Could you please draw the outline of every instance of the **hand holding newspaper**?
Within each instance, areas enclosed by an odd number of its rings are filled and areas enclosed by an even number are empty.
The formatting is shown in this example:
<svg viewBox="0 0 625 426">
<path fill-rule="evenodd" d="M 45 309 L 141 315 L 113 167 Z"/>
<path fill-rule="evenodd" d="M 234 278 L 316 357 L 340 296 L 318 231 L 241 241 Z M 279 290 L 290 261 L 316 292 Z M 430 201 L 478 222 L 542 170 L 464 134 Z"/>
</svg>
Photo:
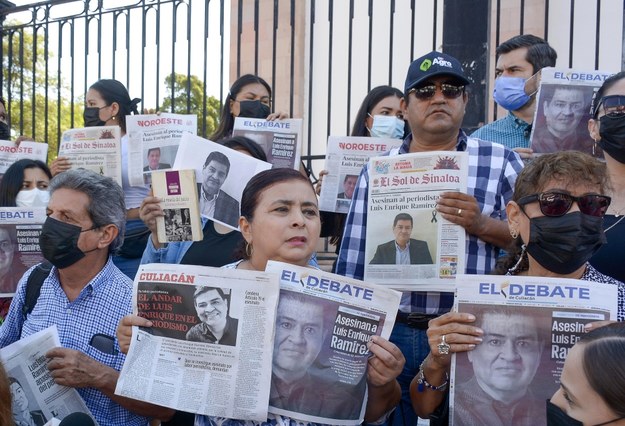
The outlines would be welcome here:
<svg viewBox="0 0 625 426">
<path fill-rule="evenodd" d="M 93 418 L 89 410 L 75 389 L 56 384 L 47 367 L 47 359 L 45 355 L 50 349 L 61 346 L 56 325 L 54 325 L 16 342 L 0 350 L 0 358 L 9 377 L 13 402 L 20 405 L 23 414 L 27 412 L 36 424 L 42 424 L 53 418 L 62 419 L 72 413 L 79 412 L 87 414 Z M 22 423 L 14 409 L 15 424 L 31 424 L 29 423 Z"/>
<path fill-rule="evenodd" d="M 618 286 L 574 279 L 510 276 L 458 275 L 455 311 L 474 314 L 476 321 L 472 324 L 484 330 L 483 341 L 470 351 L 453 355 L 450 379 L 450 402 L 451 424 L 458 425 L 489 424 L 546 424 L 545 403 L 559 387 L 559 380 L 568 351 L 585 331 L 585 325 L 591 322 L 616 319 Z M 492 408 L 498 404 L 505 404 L 509 409 L 501 416 Z"/>
</svg>

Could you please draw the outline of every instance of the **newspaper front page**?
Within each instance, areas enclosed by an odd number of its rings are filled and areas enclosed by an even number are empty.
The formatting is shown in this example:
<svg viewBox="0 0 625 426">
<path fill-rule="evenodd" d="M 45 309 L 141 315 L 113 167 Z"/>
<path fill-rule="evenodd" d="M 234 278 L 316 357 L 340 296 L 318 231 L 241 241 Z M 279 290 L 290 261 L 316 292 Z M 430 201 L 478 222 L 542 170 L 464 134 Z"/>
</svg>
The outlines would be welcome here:
<svg viewBox="0 0 625 426">
<path fill-rule="evenodd" d="M 601 148 L 596 145 L 589 133 L 587 125 L 588 121 L 591 117 L 590 109 L 593 96 L 606 79 L 614 73 L 603 71 L 593 71 L 547 67 L 542 69 L 540 73 L 540 83 L 536 99 L 536 106 L 530 141 L 530 146 L 535 154 L 550 153 L 567 150 L 574 150 L 581 151 L 598 158 L 604 158 Z"/>
<path fill-rule="evenodd" d="M 185 265 L 149 264 L 140 266 L 134 282 L 134 313 L 151 320 L 154 326 L 150 328 L 133 328 L 132 343 L 117 384 L 116 394 L 188 412 L 228 418 L 266 420 L 269 395 L 273 332 L 279 289 L 277 274 L 235 269 L 222 269 Z"/>
<path fill-rule="evenodd" d="M 72 388 L 56 384 L 47 367 L 47 359 L 44 355 L 51 349 L 61 346 L 56 325 L 54 325 L 18 341 L 0 350 L 0 358 L 9 378 L 13 403 L 21 406 L 23 411 L 28 410 L 34 424 L 42 424 L 53 418 L 62 419 L 68 415 L 77 412 L 85 413 L 92 417 L 93 423 L 98 425 L 86 405 L 76 390 Z M 16 416 L 14 420 L 19 425 L 32 423 L 21 423 L 21 419 Z"/>
<path fill-rule="evenodd" d="M 46 208 L 2 207 L 0 213 L 0 297 L 10 297 L 14 296 L 17 285 L 23 274 L 31 267 L 43 261 L 39 242 L 42 226 L 46 218 Z"/>
<path fill-rule="evenodd" d="M 188 115 L 168 113 L 162 113 L 158 115 L 154 114 L 146 115 L 126 115 L 126 122 L 128 134 L 129 149 L 128 164 L 130 186 L 141 186 L 151 183 L 151 171 L 158 170 L 167 170 L 171 169 L 177 154 L 179 143 L 183 134 L 197 135 L 197 115 L 193 114 Z"/>
<path fill-rule="evenodd" d="M 465 271 L 466 234 L 463 228 L 444 219 L 436 212 L 436 202 L 442 192 L 467 192 L 468 166 L 467 152 L 445 151 L 433 152 L 408 154 L 397 156 L 371 158 L 369 166 L 369 184 L 365 263 L 365 280 L 400 290 L 452 291 L 456 274 Z"/>
<path fill-rule="evenodd" d="M 234 124 L 232 136 L 244 136 L 249 138 L 260 145 L 265 152 L 267 157 L 267 161 L 273 165 L 273 168 L 291 168 L 299 170 L 301 154 L 302 126 L 302 119 L 289 119 L 269 121 L 264 119 L 246 118 L 237 117 Z"/>
<path fill-rule="evenodd" d="M 87 169 L 104 176 L 111 177 L 122 187 L 121 144 L 121 130 L 119 126 L 100 126 L 84 128 L 71 129 L 64 132 L 59 146 L 59 156 L 69 157 L 72 169 L 82 168 Z"/>
<path fill-rule="evenodd" d="M 475 314 L 475 325 L 484 330 L 483 342 L 472 351 L 453 355 L 450 382 L 450 412 L 453 425 L 491 424 L 546 424 L 545 403 L 559 387 L 559 380 L 566 357 L 570 349 L 585 332 L 584 326 L 592 321 L 616 320 L 618 286 L 572 279 L 512 276 L 458 275 L 455 311 Z M 504 420 L 493 409 L 497 404 L 507 407 Z"/>
<path fill-rule="evenodd" d="M 29 141 L 22 141 L 18 147 L 15 142 L 0 140 L 0 178 L 12 164 L 18 160 L 26 158 L 35 160 L 39 160 L 45 163 L 47 159 L 48 148 L 48 144 Z"/>
<path fill-rule="evenodd" d="M 324 177 L 319 202 L 320 210 L 341 213 L 348 213 L 356 183 L 363 166 L 368 162 L 370 158 L 379 155 L 392 149 L 401 146 L 403 139 L 363 137 L 331 136 L 328 139 L 326 159 L 324 168 L 329 173 Z"/>
<path fill-rule="evenodd" d="M 279 275 L 281 289 L 276 321 L 269 412 L 309 422 L 339 425 L 354 425 L 362 423 L 366 407 L 366 369 L 370 353 L 367 348 L 367 343 L 374 334 L 388 339 L 394 324 L 401 296 L 396 291 L 319 270 L 277 262 L 269 261 L 265 270 Z"/>
</svg>

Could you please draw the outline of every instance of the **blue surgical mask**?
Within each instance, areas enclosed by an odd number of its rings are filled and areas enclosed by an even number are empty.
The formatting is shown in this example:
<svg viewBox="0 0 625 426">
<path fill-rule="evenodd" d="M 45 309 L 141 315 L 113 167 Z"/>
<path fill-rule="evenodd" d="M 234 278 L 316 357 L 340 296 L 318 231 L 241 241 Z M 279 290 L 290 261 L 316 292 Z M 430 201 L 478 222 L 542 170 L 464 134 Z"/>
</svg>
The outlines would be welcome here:
<svg viewBox="0 0 625 426">
<path fill-rule="evenodd" d="M 404 132 L 405 121 L 394 116 L 374 115 L 373 118 L 373 122 L 372 126 L 369 130 L 371 137 L 390 138 L 398 139 L 403 137 Z"/>
<path fill-rule="evenodd" d="M 526 79 L 519 77 L 511 77 L 501 76 L 495 79 L 495 86 L 493 94 L 493 98 L 498 105 L 509 111 L 514 111 L 520 109 L 530 101 L 531 95 L 526 94 L 525 89 Z"/>
</svg>

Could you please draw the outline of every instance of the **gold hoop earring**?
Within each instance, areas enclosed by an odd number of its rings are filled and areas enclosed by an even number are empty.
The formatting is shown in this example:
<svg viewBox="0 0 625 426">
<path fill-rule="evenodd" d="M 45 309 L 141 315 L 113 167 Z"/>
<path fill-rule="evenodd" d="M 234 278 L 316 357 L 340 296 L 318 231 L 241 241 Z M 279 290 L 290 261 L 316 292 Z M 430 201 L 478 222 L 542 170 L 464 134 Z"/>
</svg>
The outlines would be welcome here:
<svg viewBox="0 0 625 426">
<path fill-rule="evenodd" d="M 247 257 L 250 259 L 253 253 L 253 245 L 247 242 L 245 244 L 245 252 Z"/>
<path fill-rule="evenodd" d="M 513 228 L 509 230 L 511 237 L 516 240 L 519 234 L 518 230 L 515 228 Z"/>
</svg>

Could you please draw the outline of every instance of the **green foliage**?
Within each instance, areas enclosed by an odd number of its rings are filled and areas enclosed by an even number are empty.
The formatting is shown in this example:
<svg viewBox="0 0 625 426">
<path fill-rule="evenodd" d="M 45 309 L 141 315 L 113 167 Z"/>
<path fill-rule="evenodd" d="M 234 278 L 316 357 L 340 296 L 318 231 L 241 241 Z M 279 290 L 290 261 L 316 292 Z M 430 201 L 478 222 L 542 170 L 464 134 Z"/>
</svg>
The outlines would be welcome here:
<svg viewBox="0 0 625 426">
<path fill-rule="evenodd" d="M 48 162 L 57 157 L 58 141 L 62 132 L 73 127 L 81 127 L 83 122 L 82 116 L 83 102 L 79 99 L 72 106 L 70 97 L 64 94 L 69 93 L 69 87 L 58 80 L 50 65 L 55 63 L 53 52 L 46 52 L 44 34 L 43 30 L 39 30 L 35 37 L 30 27 L 23 27 L 20 23 L 10 22 L 4 25 L 5 32 L 2 38 L 2 74 L 3 81 L 2 96 L 7 103 L 11 127 L 14 133 L 29 136 L 39 142 L 45 142 L 49 144 Z M 48 64 L 48 75 L 46 83 L 46 64 Z M 74 122 L 72 127 L 72 108 L 74 112 Z M 61 94 L 59 103 L 59 91 Z"/>
<path fill-rule="evenodd" d="M 206 113 L 203 117 L 204 105 L 204 89 L 202 80 L 192 74 L 189 79 L 185 74 L 174 73 L 165 78 L 166 90 L 171 91 L 173 78 L 173 109 L 172 106 L 172 97 L 171 93 L 164 98 L 160 110 L 166 112 L 171 112 L 183 114 L 195 113 L 198 117 L 198 136 L 206 137 L 214 133 L 218 125 L 221 104 L 218 99 L 212 96 L 207 96 L 206 101 Z M 207 129 L 203 132 L 204 121 Z M 190 87 L 187 93 L 187 88 L 188 82 Z"/>
</svg>

